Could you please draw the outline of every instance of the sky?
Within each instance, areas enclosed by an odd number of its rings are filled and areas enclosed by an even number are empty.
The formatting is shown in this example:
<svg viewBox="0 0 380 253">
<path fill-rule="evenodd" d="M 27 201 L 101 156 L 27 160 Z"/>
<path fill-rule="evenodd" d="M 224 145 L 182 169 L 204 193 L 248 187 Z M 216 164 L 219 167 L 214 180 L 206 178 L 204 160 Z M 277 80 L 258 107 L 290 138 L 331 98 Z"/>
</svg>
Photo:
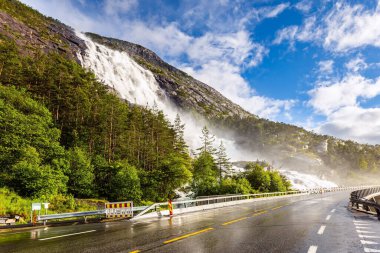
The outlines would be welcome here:
<svg viewBox="0 0 380 253">
<path fill-rule="evenodd" d="M 57 19 L 80 31 L 91 32 L 140 44 L 156 52 L 162 59 L 213 87 L 225 96 L 252 113 L 264 118 L 296 125 L 315 132 L 353 140 L 361 143 L 380 144 L 380 1 L 367 0 L 363 1 L 341 1 L 319 0 L 281 1 L 259 0 L 253 1 L 235 0 L 186 0 L 180 1 L 152 0 L 20 0 L 46 15 Z"/>
</svg>

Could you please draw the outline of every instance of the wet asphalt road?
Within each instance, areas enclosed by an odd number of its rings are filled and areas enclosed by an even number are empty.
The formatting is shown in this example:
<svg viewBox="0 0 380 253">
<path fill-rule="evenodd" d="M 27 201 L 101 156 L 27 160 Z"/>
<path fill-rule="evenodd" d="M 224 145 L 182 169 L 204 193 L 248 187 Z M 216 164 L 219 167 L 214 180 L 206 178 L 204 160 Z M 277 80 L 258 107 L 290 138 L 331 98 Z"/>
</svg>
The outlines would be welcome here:
<svg viewBox="0 0 380 253">
<path fill-rule="evenodd" d="M 4 233 L 0 233 L 0 252 L 132 252 L 206 252 L 303 252 L 307 253 L 320 252 L 328 253 L 349 252 L 380 252 L 380 222 L 376 219 L 365 214 L 352 212 L 347 209 L 349 192 L 341 192 L 251 203 L 231 207 L 188 214 L 170 218 L 164 217 L 160 219 L 142 220 L 133 222 L 125 221 L 58 227 L 43 228 L 27 231 Z"/>
</svg>

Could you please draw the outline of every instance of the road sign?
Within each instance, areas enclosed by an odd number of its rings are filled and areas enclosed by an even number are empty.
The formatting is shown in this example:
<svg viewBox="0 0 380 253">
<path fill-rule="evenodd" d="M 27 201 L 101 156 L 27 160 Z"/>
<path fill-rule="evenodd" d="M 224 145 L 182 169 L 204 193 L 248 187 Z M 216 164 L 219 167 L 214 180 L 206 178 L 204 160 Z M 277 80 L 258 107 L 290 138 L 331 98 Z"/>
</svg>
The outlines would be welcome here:
<svg viewBox="0 0 380 253">
<path fill-rule="evenodd" d="M 50 203 L 41 203 L 43 204 L 45 209 L 48 209 Z"/>
<path fill-rule="evenodd" d="M 41 203 L 32 203 L 32 211 L 39 210 L 41 210 Z"/>
<path fill-rule="evenodd" d="M 32 207 L 31 216 L 30 215 L 31 219 L 31 223 L 35 224 L 37 219 L 37 215 L 36 212 L 37 210 L 39 215 L 40 213 L 41 207 L 41 203 L 32 203 Z"/>
<path fill-rule="evenodd" d="M 133 202 L 131 201 L 126 201 L 124 202 L 110 202 L 105 204 L 106 216 L 106 218 L 116 218 L 133 217 Z"/>
</svg>

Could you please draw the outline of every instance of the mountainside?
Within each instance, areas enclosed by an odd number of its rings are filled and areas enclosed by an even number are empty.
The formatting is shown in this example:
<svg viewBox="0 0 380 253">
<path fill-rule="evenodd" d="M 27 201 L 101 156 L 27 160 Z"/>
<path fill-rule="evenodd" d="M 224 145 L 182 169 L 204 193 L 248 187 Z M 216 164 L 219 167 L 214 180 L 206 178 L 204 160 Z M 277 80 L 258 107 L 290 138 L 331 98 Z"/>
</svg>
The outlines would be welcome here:
<svg viewBox="0 0 380 253">
<path fill-rule="evenodd" d="M 23 55 L 33 58 L 43 54 L 56 53 L 70 60 L 74 60 L 90 70 L 113 91 L 130 103 L 152 106 L 156 103 L 166 114 L 181 113 L 185 118 L 190 115 L 193 119 L 185 120 L 186 126 L 191 129 L 188 138 L 196 138 L 202 124 L 208 124 L 219 139 L 226 141 L 235 154 L 231 154 L 234 159 L 254 160 L 258 157 L 274 163 L 276 167 L 289 168 L 315 174 L 341 183 L 360 179 L 365 175 L 380 175 L 380 146 L 363 145 L 350 141 L 344 141 L 332 137 L 315 134 L 295 126 L 262 119 L 249 113 L 223 96 L 216 90 L 166 63 L 150 50 L 138 45 L 128 42 L 104 37 L 92 33 L 80 34 L 56 20 L 46 17 L 14 0 L 8 1 L 0 0 L 0 34 L 5 38 L 14 42 L 19 52 Z M 1 64 L 6 64 L 7 59 L 2 59 Z M 53 110 L 54 116 L 59 111 Z M 32 90 L 33 86 L 25 88 Z M 198 130 L 191 133 L 192 129 Z"/>
<path fill-rule="evenodd" d="M 39 50 L 45 53 L 56 52 L 63 54 L 72 59 L 76 59 L 78 53 L 85 49 L 85 46 L 82 40 L 77 37 L 72 29 L 58 21 L 51 18 L 44 17 L 42 14 L 16 1 L 12 0 L 10 1 L 0 1 L 0 33 L 12 39 L 21 50 L 21 53 L 27 55 L 34 55 Z"/>
<path fill-rule="evenodd" d="M 161 88 L 175 105 L 186 111 L 193 111 L 209 118 L 217 117 L 232 116 L 247 117 L 252 115 L 226 98 L 213 88 L 193 78 L 182 71 L 170 65 L 157 56 L 154 52 L 139 45 L 116 39 L 108 38 L 92 33 L 85 33 L 94 41 L 115 50 L 127 52 L 130 57 L 143 67 L 151 71 L 154 75 L 157 82 Z"/>
</svg>

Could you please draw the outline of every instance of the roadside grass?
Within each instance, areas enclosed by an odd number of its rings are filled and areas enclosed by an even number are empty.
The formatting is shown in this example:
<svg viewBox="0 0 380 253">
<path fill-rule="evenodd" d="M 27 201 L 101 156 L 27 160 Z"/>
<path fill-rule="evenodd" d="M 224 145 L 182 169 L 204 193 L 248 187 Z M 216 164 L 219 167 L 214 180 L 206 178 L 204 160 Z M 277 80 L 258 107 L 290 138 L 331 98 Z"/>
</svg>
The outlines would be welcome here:
<svg viewBox="0 0 380 253">
<path fill-rule="evenodd" d="M 11 190 L 7 188 L 0 188 L 0 217 L 13 217 L 18 214 L 21 218 L 17 224 L 21 224 L 26 223 L 30 220 L 31 209 L 32 203 L 42 203 L 46 202 L 50 203 L 47 211 L 44 208 L 42 204 L 41 214 L 45 214 L 45 212 L 49 214 L 71 212 L 88 211 L 102 209 L 107 201 L 99 199 L 76 199 L 69 195 L 57 195 L 49 197 L 49 199 L 38 199 L 24 198 L 20 196 Z"/>
</svg>

